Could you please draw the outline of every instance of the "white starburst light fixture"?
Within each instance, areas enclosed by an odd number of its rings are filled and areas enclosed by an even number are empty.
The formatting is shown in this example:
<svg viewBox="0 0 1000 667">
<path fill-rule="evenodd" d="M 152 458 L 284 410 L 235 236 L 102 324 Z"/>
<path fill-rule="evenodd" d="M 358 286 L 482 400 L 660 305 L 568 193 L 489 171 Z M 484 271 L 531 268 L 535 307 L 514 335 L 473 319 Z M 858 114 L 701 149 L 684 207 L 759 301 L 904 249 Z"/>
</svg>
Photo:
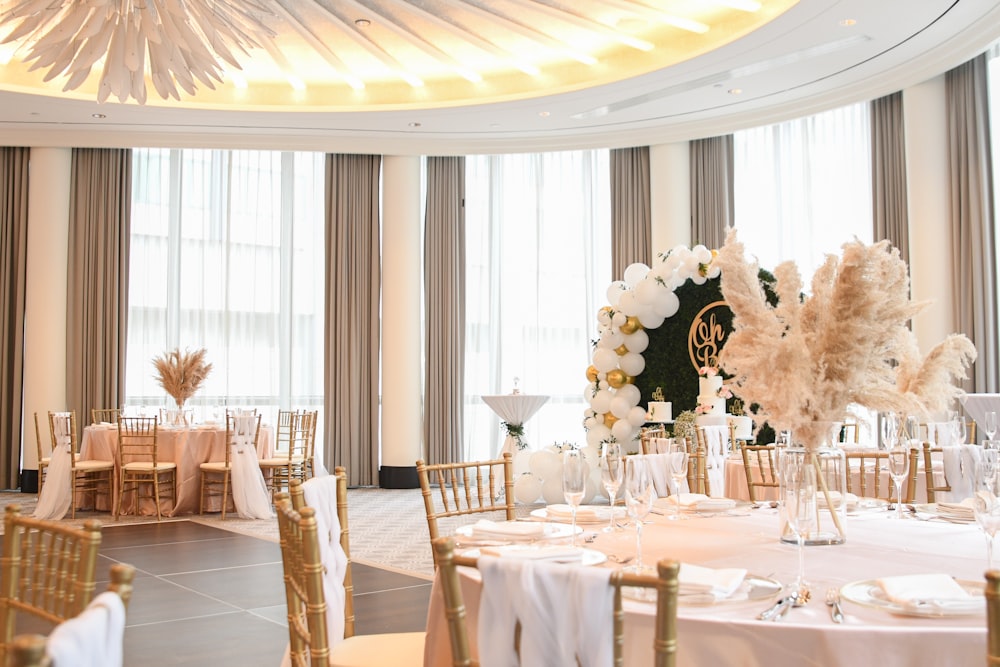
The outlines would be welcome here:
<svg viewBox="0 0 1000 667">
<path fill-rule="evenodd" d="M 63 91 L 76 89 L 84 83 L 95 66 L 102 67 L 96 100 L 103 102 L 113 95 L 123 102 L 131 98 L 144 105 L 147 97 L 146 74 L 161 98 L 180 99 L 179 89 L 194 95 L 198 82 L 213 90 L 223 79 L 225 62 L 231 68 L 242 69 L 234 51 L 248 56 L 248 49 L 258 47 L 276 35 L 267 23 L 275 16 L 267 0 L 15 0 L 0 3 L 0 29 L 10 28 L 0 44 L 16 44 L 15 56 L 31 64 L 30 70 L 46 69 L 45 82 L 66 75 Z"/>
</svg>

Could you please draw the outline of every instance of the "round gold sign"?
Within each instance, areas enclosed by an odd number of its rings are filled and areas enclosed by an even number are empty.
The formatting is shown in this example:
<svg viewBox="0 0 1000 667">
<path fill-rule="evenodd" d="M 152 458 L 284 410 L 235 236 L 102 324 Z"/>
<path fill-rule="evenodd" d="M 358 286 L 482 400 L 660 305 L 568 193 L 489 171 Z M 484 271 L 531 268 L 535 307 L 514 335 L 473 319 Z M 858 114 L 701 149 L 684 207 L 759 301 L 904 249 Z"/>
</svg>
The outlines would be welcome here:
<svg viewBox="0 0 1000 667">
<path fill-rule="evenodd" d="M 729 308 L 725 301 L 720 300 L 706 305 L 693 319 L 690 326 L 688 337 L 688 349 L 691 362 L 696 370 L 706 366 L 718 367 L 718 357 L 728 333 L 726 329 L 718 320 L 717 311 L 724 309 L 728 314 Z"/>
</svg>

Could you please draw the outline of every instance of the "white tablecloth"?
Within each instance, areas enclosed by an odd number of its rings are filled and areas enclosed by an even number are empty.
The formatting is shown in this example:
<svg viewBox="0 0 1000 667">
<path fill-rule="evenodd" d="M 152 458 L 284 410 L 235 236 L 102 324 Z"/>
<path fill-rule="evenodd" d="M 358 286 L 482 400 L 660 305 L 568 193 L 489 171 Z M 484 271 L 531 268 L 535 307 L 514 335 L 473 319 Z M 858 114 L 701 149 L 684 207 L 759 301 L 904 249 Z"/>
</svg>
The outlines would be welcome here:
<svg viewBox="0 0 1000 667">
<path fill-rule="evenodd" d="M 759 601 L 708 606 L 681 606 L 678 615 L 679 667 L 738 665 L 742 667 L 772 667 L 786 665 L 910 667 L 914 665 L 979 665 L 985 660 L 986 616 L 940 619 L 898 617 L 847 601 L 843 603 L 846 619 L 843 625 L 834 624 L 823 601 L 826 588 L 885 576 L 926 573 L 946 573 L 965 580 L 981 581 L 986 567 L 984 537 L 975 525 L 888 519 L 886 511 L 849 518 L 845 545 L 806 547 L 806 577 L 812 583 L 813 599 L 806 607 L 793 609 L 782 622 L 762 622 L 754 617 L 767 605 Z M 793 581 L 797 566 L 796 547 L 779 542 L 777 510 L 751 510 L 749 516 L 702 518 L 673 522 L 652 514 L 653 523 L 644 527 L 644 560 L 650 563 L 663 556 L 710 567 L 740 567 L 760 576 L 771 576 L 786 584 Z M 652 665 L 653 606 L 626 600 L 626 664 Z M 444 667 L 450 664 L 450 651 L 440 589 L 435 581 L 428 617 L 425 667 Z M 633 529 L 611 534 L 599 533 L 591 547 L 623 556 L 634 554 L 635 538 Z M 479 595 L 478 579 L 465 573 L 462 579 L 470 629 L 476 627 Z M 470 635 L 475 649 L 475 632 Z"/>
<path fill-rule="evenodd" d="M 540 409 L 550 397 L 541 395 L 508 394 L 506 395 L 486 395 L 482 396 L 483 401 L 502 419 L 507 423 L 513 425 L 522 425 Z M 503 446 L 497 456 L 509 452 L 513 455 L 516 451 L 516 438 L 509 434 L 505 439 Z"/>
<path fill-rule="evenodd" d="M 225 460 L 225 426 L 213 426 L 170 428 L 160 426 L 157 431 L 159 460 L 177 463 L 177 505 L 170 506 L 169 498 L 161 498 L 161 512 L 171 516 L 198 511 L 200 487 L 200 463 Z M 85 428 L 81 444 L 80 459 L 114 460 L 116 464 L 113 494 L 117 503 L 121 461 L 117 454 L 117 427 L 90 426 Z M 261 425 L 257 446 L 258 458 L 272 457 L 274 450 L 273 427 Z M 141 508 L 141 514 L 155 515 L 155 505 L 147 500 Z M 217 511 L 221 508 L 220 499 L 214 498 L 206 509 Z M 123 511 L 131 512 L 132 494 L 126 494 L 125 501 L 128 506 Z M 97 507 L 102 510 L 111 511 L 111 507 Z"/>
</svg>

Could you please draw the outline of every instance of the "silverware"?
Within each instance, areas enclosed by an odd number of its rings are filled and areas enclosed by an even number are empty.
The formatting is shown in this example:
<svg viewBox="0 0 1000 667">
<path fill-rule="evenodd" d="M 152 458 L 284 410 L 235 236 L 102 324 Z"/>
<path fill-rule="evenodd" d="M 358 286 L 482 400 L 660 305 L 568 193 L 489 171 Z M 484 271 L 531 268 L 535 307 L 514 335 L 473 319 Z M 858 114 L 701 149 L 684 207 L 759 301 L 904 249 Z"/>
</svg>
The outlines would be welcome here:
<svg viewBox="0 0 1000 667">
<path fill-rule="evenodd" d="M 624 565 L 630 562 L 635 558 L 632 556 L 620 557 L 614 554 L 609 554 L 607 559 L 618 564 Z"/>
<path fill-rule="evenodd" d="M 836 623 L 843 623 L 844 618 L 840 602 L 840 594 L 837 588 L 831 588 L 827 590 L 826 597 L 826 604 L 830 609 L 831 619 Z"/>
<path fill-rule="evenodd" d="M 773 620 L 777 620 L 796 600 L 798 594 L 792 594 L 787 596 L 778 598 L 770 607 L 766 609 L 757 616 L 758 620 L 766 621 Z"/>
</svg>

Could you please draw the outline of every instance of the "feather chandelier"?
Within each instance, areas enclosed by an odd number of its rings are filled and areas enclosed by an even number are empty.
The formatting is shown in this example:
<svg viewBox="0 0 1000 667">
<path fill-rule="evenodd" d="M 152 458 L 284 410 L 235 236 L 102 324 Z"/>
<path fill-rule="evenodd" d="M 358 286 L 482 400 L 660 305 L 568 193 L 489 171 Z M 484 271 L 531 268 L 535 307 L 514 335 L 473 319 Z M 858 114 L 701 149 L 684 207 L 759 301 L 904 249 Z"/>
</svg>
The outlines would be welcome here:
<svg viewBox="0 0 1000 667">
<path fill-rule="evenodd" d="M 265 0 L 12 0 L 0 14 L 0 29 L 9 28 L 9 32 L 0 43 L 16 43 L 27 52 L 22 58 L 34 70 L 48 68 L 44 80 L 49 81 L 61 75 L 68 76 L 62 91 L 77 89 L 88 78 L 93 67 L 103 62 L 97 95 L 98 102 L 104 102 L 113 95 L 123 102 L 130 97 L 143 105 L 147 100 L 146 74 L 161 98 L 180 99 L 179 88 L 193 96 L 199 82 L 211 89 L 223 81 L 223 62 L 242 70 L 235 53 L 248 55 L 248 49 L 261 47 L 262 41 L 274 39 L 276 32 L 267 25 L 276 16 Z"/>
</svg>

